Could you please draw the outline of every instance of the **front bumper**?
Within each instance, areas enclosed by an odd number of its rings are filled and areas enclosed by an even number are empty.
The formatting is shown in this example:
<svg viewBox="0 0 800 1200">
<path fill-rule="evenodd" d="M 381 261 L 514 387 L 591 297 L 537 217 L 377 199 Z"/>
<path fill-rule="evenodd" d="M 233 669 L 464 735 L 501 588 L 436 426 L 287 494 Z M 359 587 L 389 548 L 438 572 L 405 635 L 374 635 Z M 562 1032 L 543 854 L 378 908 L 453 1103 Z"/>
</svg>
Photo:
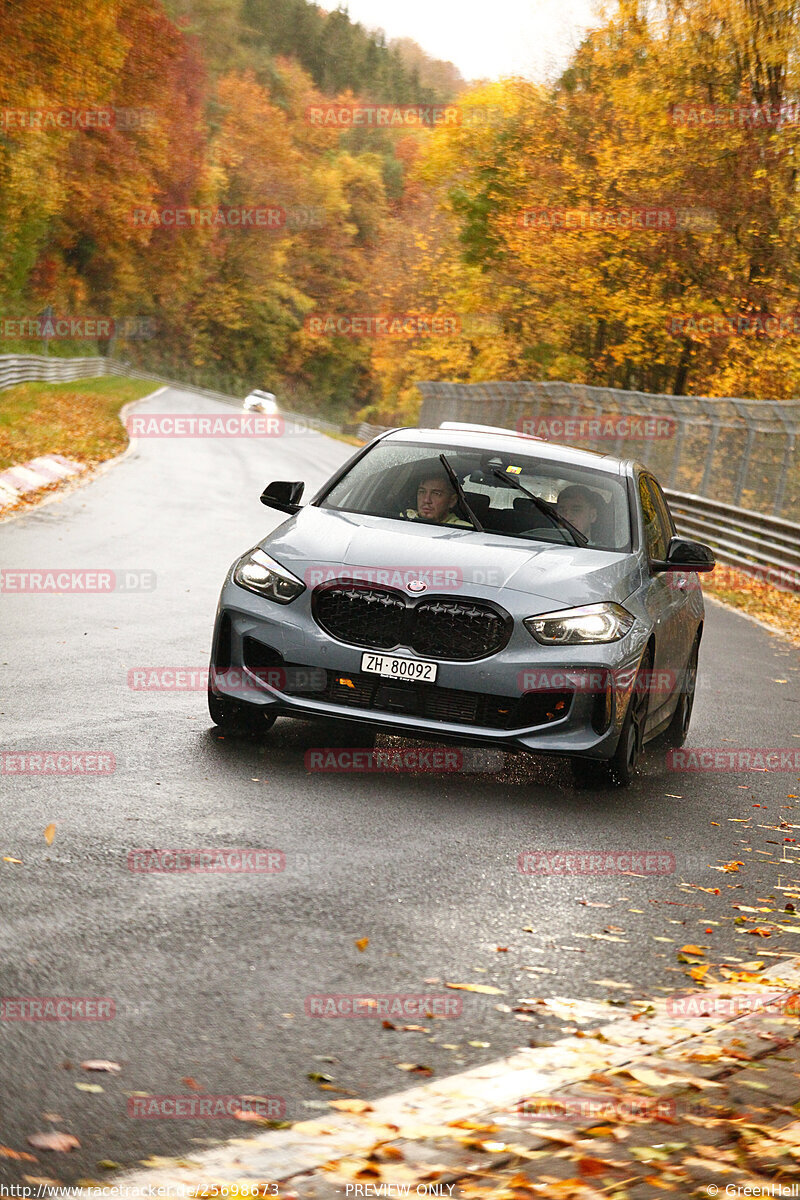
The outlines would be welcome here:
<svg viewBox="0 0 800 1200">
<path fill-rule="evenodd" d="M 212 687 L 216 694 L 299 719 L 330 718 L 354 722 L 401 735 L 446 742 L 471 743 L 539 753 L 605 759 L 614 754 L 635 674 L 648 634 L 638 621 L 625 639 L 605 645 L 548 648 L 535 642 L 516 617 L 514 633 L 505 648 L 487 658 L 471 662 L 440 660 L 436 684 L 404 684 L 361 673 L 361 660 L 366 648 L 339 642 L 323 631 L 311 616 L 308 592 L 287 606 L 269 602 L 235 585 L 228 577 L 219 600 L 212 655 Z M 400 649 L 390 653 L 415 658 L 410 652 Z M 542 678 L 551 686 L 541 689 Z"/>
</svg>

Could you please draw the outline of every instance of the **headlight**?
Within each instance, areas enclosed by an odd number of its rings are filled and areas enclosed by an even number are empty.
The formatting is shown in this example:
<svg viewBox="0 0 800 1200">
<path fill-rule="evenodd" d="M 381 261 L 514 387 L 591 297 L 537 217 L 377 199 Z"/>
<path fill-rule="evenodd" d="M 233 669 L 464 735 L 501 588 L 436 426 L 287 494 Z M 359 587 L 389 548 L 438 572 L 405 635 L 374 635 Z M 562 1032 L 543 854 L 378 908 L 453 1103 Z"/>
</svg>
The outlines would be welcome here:
<svg viewBox="0 0 800 1200">
<path fill-rule="evenodd" d="M 536 640 L 547 645 L 568 645 L 612 642 L 621 639 L 634 625 L 634 617 L 620 605 L 615 603 L 599 603 L 524 619 L 525 626 Z"/>
<path fill-rule="evenodd" d="M 270 600 L 283 604 L 291 602 L 305 590 L 304 584 L 280 564 L 259 549 L 254 549 L 242 558 L 236 565 L 233 572 L 233 580 L 240 586 Z"/>
</svg>

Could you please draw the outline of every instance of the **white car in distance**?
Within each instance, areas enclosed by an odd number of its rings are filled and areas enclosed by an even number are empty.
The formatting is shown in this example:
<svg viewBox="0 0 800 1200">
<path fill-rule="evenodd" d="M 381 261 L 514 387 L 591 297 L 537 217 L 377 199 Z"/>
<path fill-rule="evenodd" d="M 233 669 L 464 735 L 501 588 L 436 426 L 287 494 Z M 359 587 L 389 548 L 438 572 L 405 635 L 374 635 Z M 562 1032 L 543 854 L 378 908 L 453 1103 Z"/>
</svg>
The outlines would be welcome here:
<svg viewBox="0 0 800 1200">
<path fill-rule="evenodd" d="M 279 411 L 275 394 L 258 389 L 251 392 L 245 399 L 243 403 L 243 410 L 249 412 L 257 412 L 269 415 L 277 415 Z"/>
</svg>

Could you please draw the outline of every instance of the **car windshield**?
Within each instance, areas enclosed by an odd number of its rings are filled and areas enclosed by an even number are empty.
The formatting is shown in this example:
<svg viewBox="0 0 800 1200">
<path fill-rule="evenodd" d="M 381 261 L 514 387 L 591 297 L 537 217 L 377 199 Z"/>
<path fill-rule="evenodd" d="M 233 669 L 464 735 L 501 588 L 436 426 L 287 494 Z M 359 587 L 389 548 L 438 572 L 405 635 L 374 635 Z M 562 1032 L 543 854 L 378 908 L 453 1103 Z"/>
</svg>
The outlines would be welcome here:
<svg viewBox="0 0 800 1200">
<path fill-rule="evenodd" d="M 474 516 L 484 534 L 573 545 L 576 541 L 569 528 L 556 523 L 524 490 L 555 508 L 558 515 L 584 535 L 590 548 L 620 552 L 630 550 L 630 516 L 625 482 L 618 477 L 581 465 L 563 463 L 533 454 L 397 441 L 391 439 L 382 441 L 364 455 L 320 500 L 319 507 L 401 521 L 413 521 L 471 530 Z M 471 513 L 454 489 L 445 465 L 440 461 L 442 453 L 455 474 Z"/>
</svg>

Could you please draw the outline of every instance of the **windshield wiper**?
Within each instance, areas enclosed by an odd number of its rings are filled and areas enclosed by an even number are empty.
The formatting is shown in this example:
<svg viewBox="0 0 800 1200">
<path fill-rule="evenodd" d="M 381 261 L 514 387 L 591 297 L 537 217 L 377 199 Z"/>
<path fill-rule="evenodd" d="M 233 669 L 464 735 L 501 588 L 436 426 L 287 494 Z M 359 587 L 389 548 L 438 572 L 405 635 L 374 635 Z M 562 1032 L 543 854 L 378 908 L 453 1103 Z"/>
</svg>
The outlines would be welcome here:
<svg viewBox="0 0 800 1200">
<path fill-rule="evenodd" d="M 507 475 L 494 468 L 493 474 L 505 483 L 516 487 L 532 500 L 537 508 L 545 515 L 549 517 L 555 524 L 568 530 L 573 538 L 573 544 L 583 546 L 588 545 L 588 538 L 570 522 L 559 514 L 556 508 L 536 495 L 528 489 L 516 478 L 512 475 Z"/>
<path fill-rule="evenodd" d="M 461 484 L 455 472 L 443 452 L 439 457 L 447 473 L 451 483 L 459 499 L 475 530 L 480 532 L 484 531 L 482 526 L 469 504 Z"/>
</svg>

